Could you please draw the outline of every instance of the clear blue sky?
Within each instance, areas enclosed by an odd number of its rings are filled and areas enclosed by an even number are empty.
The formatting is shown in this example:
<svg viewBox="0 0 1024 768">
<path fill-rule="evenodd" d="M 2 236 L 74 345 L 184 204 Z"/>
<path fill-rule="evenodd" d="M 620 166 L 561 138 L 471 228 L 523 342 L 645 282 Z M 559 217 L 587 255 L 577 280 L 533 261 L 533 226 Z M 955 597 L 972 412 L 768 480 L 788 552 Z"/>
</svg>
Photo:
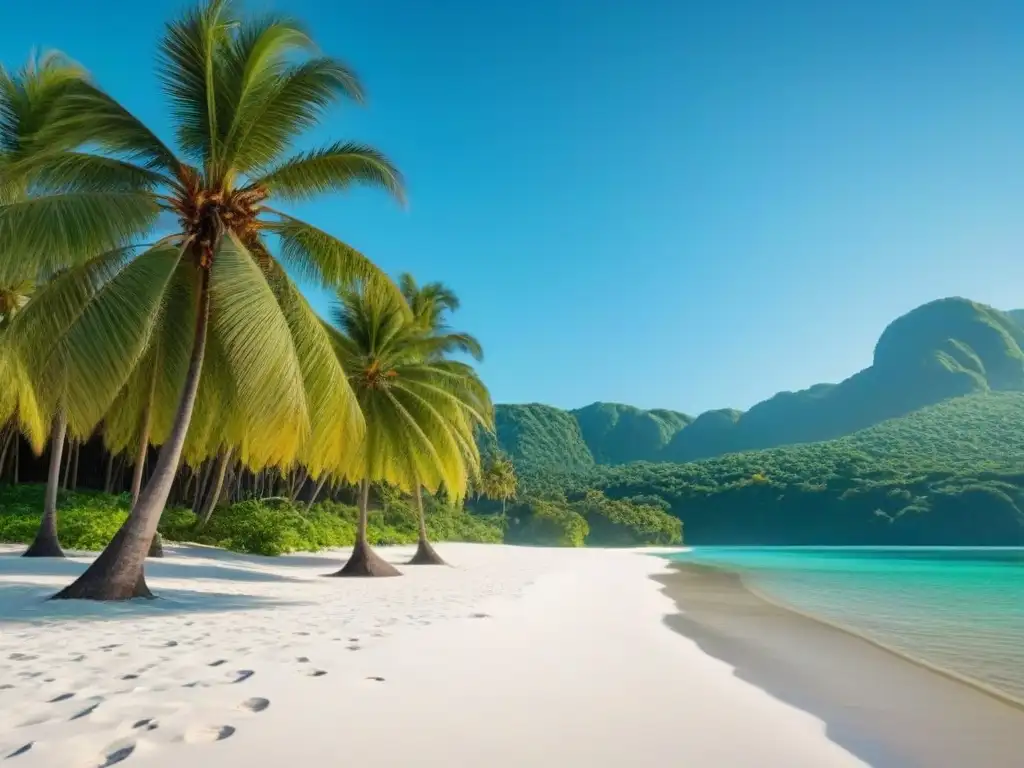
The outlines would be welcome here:
<svg viewBox="0 0 1024 768">
<path fill-rule="evenodd" d="M 360 192 L 305 207 L 300 213 L 357 246 L 388 270 L 449 282 L 464 300 L 456 324 L 479 335 L 488 353 L 483 372 L 498 401 L 539 401 L 572 408 L 598 399 L 696 412 L 715 407 L 747 407 L 779 390 L 838 380 L 869 364 L 874 342 L 888 321 L 926 300 L 957 294 L 1005 308 L 1024 306 L 1024 3 L 989 0 L 490 0 L 254 0 L 248 7 L 286 9 L 309 22 L 325 50 L 348 60 L 361 74 L 372 98 L 367 110 L 342 110 L 321 135 L 366 140 L 390 154 L 408 176 L 411 204 L 404 212 L 376 193 Z M 167 127 L 153 71 L 154 45 L 164 20 L 182 5 L 176 0 L 50 0 L 45 3 L 4 3 L 0 15 L 0 54 L 7 65 L 21 63 L 31 46 L 60 48 L 88 66 L 107 89 L 162 131 Z"/>
</svg>

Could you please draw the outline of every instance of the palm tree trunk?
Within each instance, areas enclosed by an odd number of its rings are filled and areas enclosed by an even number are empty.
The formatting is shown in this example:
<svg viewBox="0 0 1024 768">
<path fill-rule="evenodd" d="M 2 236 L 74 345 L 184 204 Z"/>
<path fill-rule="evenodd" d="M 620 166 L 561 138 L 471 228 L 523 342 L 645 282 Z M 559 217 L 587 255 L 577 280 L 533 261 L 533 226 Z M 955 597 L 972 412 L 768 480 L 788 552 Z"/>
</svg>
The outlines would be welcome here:
<svg viewBox="0 0 1024 768">
<path fill-rule="evenodd" d="M 397 576 L 401 575 L 398 570 L 384 559 L 370 547 L 367 536 L 368 515 L 369 480 L 365 479 L 361 481 L 359 501 L 359 515 L 356 541 L 350 558 L 342 569 L 331 575 L 341 577 L 374 577 Z"/>
<path fill-rule="evenodd" d="M 66 460 L 64 464 L 63 479 L 61 484 L 64 490 L 68 490 L 69 486 L 69 479 L 74 447 L 74 440 L 68 440 L 67 443 Z"/>
<path fill-rule="evenodd" d="M 151 385 L 150 397 L 147 403 L 142 418 L 139 446 L 137 451 L 135 464 L 133 469 L 132 488 L 132 507 L 136 506 L 141 490 L 145 463 L 148 450 L 150 427 L 150 416 L 156 377 L 155 373 Z"/>
<path fill-rule="evenodd" d="M 44 501 L 44 507 L 40 527 L 33 542 L 22 556 L 29 557 L 65 557 L 58 539 L 56 512 L 61 463 L 66 432 L 67 420 L 66 414 L 62 409 L 54 420 L 51 430 L 50 446 L 51 450 L 47 483 Z"/>
<path fill-rule="evenodd" d="M 313 506 L 323 487 L 327 479 L 327 473 L 325 472 L 319 478 L 315 486 L 312 494 L 306 506 L 307 510 Z"/>
<path fill-rule="evenodd" d="M 192 506 L 194 515 L 198 517 L 204 505 L 203 502 L 205 498 L 208 486 L 213 469 L 213 463 L 207 461 L 202 468 L 201 472 L 197 472 L 197 482 Z"/>
<path fill-rule="evenodd" d="M 305 485 L 308 478 L 308 473 L 304 466 L 298 470 L 297 476 L 293 481 L 289 496 L 289 500 L 294 503 Z"/>
<path fill-rule="evenodd" d="M 205 503 L 201 511 L 198 527 L 203 528 L 209 521 L 220 497 L 223 489 L 224 481 L 232 450 L 228 447 L 219 457 L 217 472 L 214 485 L 211 491 L 207 496 Z"/>
<path fill-rule="evenodd" d="M 445 561 L 441 558 L 428 541 L 421 487 L 418 484 L 414 492 L 417 504 L 419 529 L 417 550 L 408 565 L 446 565 Z"/>
<path fill-rule="evenodd" d="M 108 451 L 105 471 L 104 486 L 104 493 L 108 494 L 112 494 L 113 484 L 114 454 Z"/>
<path fill-rule="evenodd" d="M 210 310 L 209 270 L 201 267 L 198 276 L 199 292 L 194 341 L 185 382 L 169 437 L 161 448 L 150 481 L 142 491 L 127 520 L 101 554 L 77 580 L 53 597 L 59 599 L 121 600 L 136 597 L 152 597 L 144 578 L 145 559 L 156 531 L 176 474 L 196 399 L 203 364 Z"/>
<path fill-rule="evenodd" d="M 0 479 L 2 479 L 7 456 L 16 430 L 13 425 L 7 425 L 2 432 L 3 437 L 0 441 L 0 470 Z"/>
<path fill-rule="evenodd" d="M 77 485 L 79 462 L 81 443 L 79 440 L 74 443 L 74 450 L 70 484 L 71 490 L 77 490 Z"/>
</svg>

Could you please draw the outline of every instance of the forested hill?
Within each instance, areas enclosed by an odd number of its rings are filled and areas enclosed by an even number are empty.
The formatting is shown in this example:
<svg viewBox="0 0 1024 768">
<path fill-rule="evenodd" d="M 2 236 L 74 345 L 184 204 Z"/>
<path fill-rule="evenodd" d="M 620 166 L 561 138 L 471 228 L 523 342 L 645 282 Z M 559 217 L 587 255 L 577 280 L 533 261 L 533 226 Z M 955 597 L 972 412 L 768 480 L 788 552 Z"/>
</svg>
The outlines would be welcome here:
<svg viewBox="0 0 1024 768">
<path fill-rule="evenodd" d="M 685 462 L 729 453 L 834 439 L 952 398 L 975 393 L 1024 390 L 1024 309 L 1005 312 L 961 298 L 946 298 L 926 304 L 894 320 L 881 335 L 875 349 L 872 365 L 837 384 L 819 384 L 798 392 L 781 392 L 743 412 L 730 409 L 708 411 L 695 418 L 669 410 L 644 410 L 621 404 L 597 403 L 571 412 L 542 405 L 498 405 L 498 443 L 523 472 L 582 470 L 598 464 L 622 464 L 635 461 Z"/>
<path fill-rule="evenodd" d="M 571 476 L 543 475 L 524 478 L 525 495 L 567 492 L 571 497 L 592 489 L 602 490 L 609 498 L 660 499 L 683 521 L 685 539 L 688 544 L 825 545 L 1024 545 L 1024 392 L 979 394 L 953 399 L 832 441 L 740 453 L 683 464 L 649 463 L 597 467 Z"/>
</svg>

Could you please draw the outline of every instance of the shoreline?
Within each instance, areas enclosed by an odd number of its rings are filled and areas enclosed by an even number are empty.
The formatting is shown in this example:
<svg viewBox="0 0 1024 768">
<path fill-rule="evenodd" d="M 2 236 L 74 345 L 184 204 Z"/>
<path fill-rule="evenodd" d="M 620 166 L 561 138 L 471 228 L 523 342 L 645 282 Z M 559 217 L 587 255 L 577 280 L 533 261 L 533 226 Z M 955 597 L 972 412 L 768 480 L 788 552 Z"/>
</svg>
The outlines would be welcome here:
<svg viewBox="0 0 1024 768">
<path fill-rule="evenodd" d="M 1024 750 L 1024 706 L 1013 697 L 900 652 L 848 628 L 793 609 L 750 588 L 737 573 L 713 565 L 673 563 L 669 574 L 653 576 L 680 611 L 664 620 L 670 628 L 697 643 L 701 650 L 733 667 L 735 676 L 823 721 L 828 738 L 871 766 L 927 766 L 936 768 L 975 765 L 997 768 L 1018 766 Z"/>
<path fill-rule="evenodd" d="M 735 573 L 743 588 L 759 599 L 781 610 L 798 615 L 808 620 L 828 626 L 872 645 L 905 661 L 947 678 L 953 681 L 970 687 L 1007 705 L 1020 710 L 1024 713 L 1024 699 L 1020 699 L 1005 691 L 980 680 L 939 665 L 890 645 L 867 634 L 851 626 L 804 611 L 783 601 L 772 597 L 754 587 L 739 573 Z M 722 567 L 723 572 L 729 570 Z"/>
</svg>

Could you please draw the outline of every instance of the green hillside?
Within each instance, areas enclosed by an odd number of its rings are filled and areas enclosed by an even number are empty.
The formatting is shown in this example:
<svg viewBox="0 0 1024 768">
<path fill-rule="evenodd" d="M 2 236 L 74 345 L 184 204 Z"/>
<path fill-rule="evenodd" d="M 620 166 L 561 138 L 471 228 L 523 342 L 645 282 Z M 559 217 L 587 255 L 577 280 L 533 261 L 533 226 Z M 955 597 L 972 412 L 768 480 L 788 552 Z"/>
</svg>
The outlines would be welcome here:
<svg viewBox="0 0 1024 768">
<path fill-rule="evenodd" d="M 647 411 L 621 404 L 598 403 L 570 412 L 539 405 L 498 406 L 499 443 L 521 469 L 563 471 L 567 464 L 574 470 L 597 463 L 614 465 L 638 461 L 686 462 L 736 452 L 834 439 L 948 399 L 974 393 L 1024 390 L 1024 311 L 1003 312 L 966 299 L 950 298 L 930 302 L 894 320 L 882 333 L 876 346 L 872 365 L 837 384 L 819 384 L 798 392 L 781 392 L 743 412 L 731 409 L 708 411 L 695 418 L 677 412 L 658 410 Z"/>
<path fill-rule="evenodd" d="M 660 496 L 683 522 L 688 544 L 881 544 L 1024 545 L 1024 393 L 986 393 L 954 399 L 878 425 L 843 438 L 820 443 L 741 453 L 686 464 L 640 463 L 616 467 L 598 467 L 583 476 L 560 479 L 534 477 L 527 480 L 537 494 L 562 486 L 575 494 L 596 487 L 612 498 Z"/>
<path fill-rule="evenodd" d="M 521 405 L 499 405 L 496 409 L 496 422 L 497 444 L 490 435 L 481 435 L 481 450 L 485 453 L 493 453 L 498 447 L 513 459 L 519 471 L 529 473 L 550 471 L 571 472 L 592 468 L 596 462 L 582 437 L 579 425 L 569 412 L 542 404 L 525 404 Z"/>
<path fill-rule="evenodd" d="M 641 460 L 658 460 L 664 449 L 678 432 L 693 421 L 693 417 L 669 410 L 654 410 L 648 411 L 622 404 L 599 402 L 571 412 L 579 425 L 582 437 L 595 461 L 602 464 L 617 464 Z"/>
</svg>

